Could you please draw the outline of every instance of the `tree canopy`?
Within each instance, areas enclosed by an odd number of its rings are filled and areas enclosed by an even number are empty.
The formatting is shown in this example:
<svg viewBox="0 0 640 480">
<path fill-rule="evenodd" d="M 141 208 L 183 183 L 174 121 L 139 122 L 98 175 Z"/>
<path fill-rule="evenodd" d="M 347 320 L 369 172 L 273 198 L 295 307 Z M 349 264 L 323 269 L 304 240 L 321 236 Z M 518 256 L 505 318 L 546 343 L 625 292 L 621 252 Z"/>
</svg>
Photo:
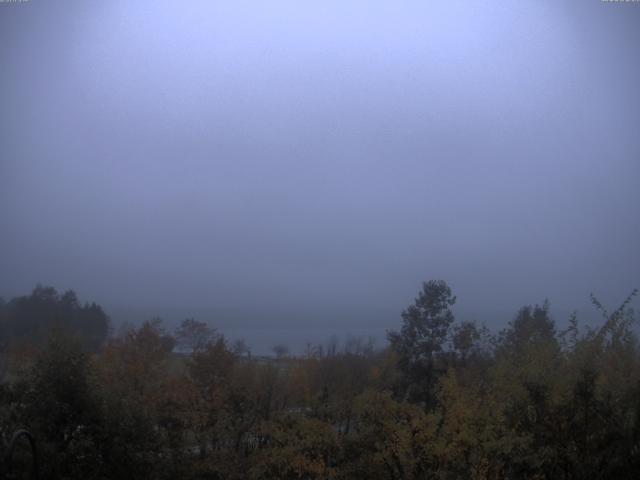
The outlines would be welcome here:
<svg viewBox="0 0 640 480">
<path fill-rule="evenodd" d="M 593 303 L 603 316 L 603 324 L 584 327 L 574 314 L 563 331 L 556 326 L 549 303 L 521 307 L 503 330 L 495 334 L 471 321 L 453 319 L 454 294 L 444 281 L 424 282 L 415 302 L 402 313 L 399 331 L 389 332 L 389 346 L 375 350 L 367 340 L 347 339 L 341 348 L 337 339 L 330 339 L 326 348 L 308 344 L 305 355 L 279 355 L 270 358 L 246 356 L 246 345 L 231 347 L 224 336 L 197 319 L 186 319 L 172 336 L 158 319 L 135 325 L 108 339 L 94 351 L 86 349 L 82 336 L 53 328 L 43 342 L 26 348 L 8 348 L 3 352 L 6 372 L 0 385 L 0 437 L 26 426 L 33 433 L 40 455 L 42 479 L 135 479 L 324 480 L 372 479 L 377 480 L 521 479 L 580 480 L 601 478 L 632 479 L 640 477 L 640 345 L 634 329 L 633 292 L 616 310 L 608 311 L 594 296 Z M 62 304 L 78 305 L 75 296 L 38 288 L 29 300 L 11 300 L 5 305 L 48 305 L 59 316 Z M 65 322 L 49 311 L 44 318 Z"/>
<path fill-rule="evenodd" d="M 18 342 L 25 342 L 41 345 L 47 342 L 53 330 L 60 330 L 77 337 L 84 347 L 93 351 L 97 350 L 105 341 L 109 332 L 110 320 L 101 307 L 94 302 L 81 304 L 76 294 L 72 289 L 60 294 L 55 288 L 37 285 L 30 295 L 21 296 L 11 299 L 8 303 L 0 302 L 0 345 Z"/>
</svg>

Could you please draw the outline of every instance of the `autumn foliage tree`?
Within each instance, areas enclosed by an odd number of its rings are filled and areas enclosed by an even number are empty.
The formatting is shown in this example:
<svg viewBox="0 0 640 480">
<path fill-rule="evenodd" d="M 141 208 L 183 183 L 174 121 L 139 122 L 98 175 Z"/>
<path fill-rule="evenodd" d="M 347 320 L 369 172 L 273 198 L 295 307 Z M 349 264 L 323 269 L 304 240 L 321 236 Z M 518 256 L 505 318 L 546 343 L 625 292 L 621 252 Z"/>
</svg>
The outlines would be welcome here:
<svg viewBox="0 0 640 480">
<path fill-rule="evenodd" d="M 593 304 L 602 313 L 602 325 L 583 326 L 574 314 L 564 329 L 557 325 L 548 302 L 520 308 L 503 330 L 494 335 L 484 327 L 465 319 L 454 322 L 452 308 L 456 300 L 446 282 L 426 281 L 414 303 L 402 313 L 400 330 L 389 333 L 389 347 L 376 350 L 365 340 L 348 339 L 341 348 L 335 338 L 324 349 L 310 343 L 304 354 L 267 358 L 245 355 L 246 348 L 229 347 L 226 339 L 203 322 L 187 319 L 172 336 L 158 319 L 130 327 L 92 352 L 80 338 L 59 331 L 43 344 L 4 350 L 2 359 L 9 360 L 0 388 L 0 436 L 5 438 L 17 428 L 27 427 L 35 436 L 41 455 L 43 479 L 193 479 L 257 480 L 261 479 L 348 480 L 360 477 L 375 480 L 523 479 L 578 480 L 597 478 L 634 479 L 640 475 L 640 346 L 634 326 L 633 293 L 615 310 L 609 311 L 594 297 Z"/>
</svg>

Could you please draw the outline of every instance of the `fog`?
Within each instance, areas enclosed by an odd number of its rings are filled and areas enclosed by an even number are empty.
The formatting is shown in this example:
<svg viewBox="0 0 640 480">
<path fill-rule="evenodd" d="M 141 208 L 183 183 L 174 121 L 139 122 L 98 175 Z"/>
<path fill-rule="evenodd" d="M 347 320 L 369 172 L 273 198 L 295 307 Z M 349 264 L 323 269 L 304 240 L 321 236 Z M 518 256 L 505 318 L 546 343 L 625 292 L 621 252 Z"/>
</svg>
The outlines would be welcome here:
<svg viewBox="0 0 640 480">
<path fill-rule="evenodd" d="M 0 2 L 0 297 L 28 293 L 38 283 L 76 290 L 81 299 L 100 302 L 116 323 L 159 315 L 171 322 L 192 315 L 260 348 L 274 341 L 324 340 L 330 333 L 384 336 L 384 329 L 398 327 L 400 312 L 412 301 L 424 279 L 445 278 L 458 297 L 457 313 L 498 329 L 523 305 L 549 299 L 558 322 L 574 309 L 588 318 L 590 291 L 613 307 L 640 283 L 640 55 L 640 5 L 594 1 L 445 2 L 283 1 L 57 1 Z"/>
</svg>

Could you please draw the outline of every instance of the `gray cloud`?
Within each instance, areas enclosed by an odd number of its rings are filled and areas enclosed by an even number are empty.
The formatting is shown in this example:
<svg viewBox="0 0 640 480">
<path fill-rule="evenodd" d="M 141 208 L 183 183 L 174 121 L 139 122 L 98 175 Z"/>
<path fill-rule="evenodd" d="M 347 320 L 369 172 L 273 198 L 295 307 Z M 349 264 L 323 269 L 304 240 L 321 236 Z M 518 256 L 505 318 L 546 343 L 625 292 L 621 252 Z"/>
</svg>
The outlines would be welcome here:
<svg viewBox="0 0 640 480">
<path fill-rule="evenodd" d="M 586 307 L 590 290 L 615 303 L 640 283 L 639 243 L 640 113 L 639 6 L 602 2 L 297 2 L 33 1 L 0 4 L 1 119 L 0 200 L 0 295 L 9 296 L 28 291 L 37 281 L 77 290 L 82 298 L 96 299 L 112 311 L 133 308 L 209 314 L 223 327 L 377 329 L 396 326 L 399 311 L 411 301 L 423 279 L 447 278 L 460 298 L 459 309 L 499 327 L 519 305 L 549 298 L 559 311 Z"/>
</svg>

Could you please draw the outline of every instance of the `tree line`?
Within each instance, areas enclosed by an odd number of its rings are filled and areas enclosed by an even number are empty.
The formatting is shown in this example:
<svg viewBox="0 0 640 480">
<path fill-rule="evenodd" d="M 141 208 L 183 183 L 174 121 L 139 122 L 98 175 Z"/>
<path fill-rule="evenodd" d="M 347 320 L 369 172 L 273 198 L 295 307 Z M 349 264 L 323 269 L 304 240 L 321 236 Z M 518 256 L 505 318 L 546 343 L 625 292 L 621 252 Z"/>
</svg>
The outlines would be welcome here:
<svg viewBox="0 0 640 480">
<path fill-rule="evenodd" d="M 640 476 L 640 349 L 634 329 L 633 293 L 615 310 L 609 311 L 593 296 L 593 305 L 603 314 L 600 326 L 583 326 L 574 314 L 565 329 L 557 328 L 547 303 L 522 307 L 505 329 L 495 333 L 473 322 L 456 320 L 453 310 L 456 298 L 445 281 L 425 281 L 414 302 L 402 312 L 398 330 L 388 332 L 388 346 L 377 350 L 362 341 L 340 349 L 335 342 L 327 348 L 308 348 L 302 356 L 283 355 L 269 361 L 250 357 L 244 344 L 230 345 L 224 337 L 204 322 L 188 318 L 172 333 L 158 319 L 108 336 L 108 319 L 98 306 L 80 306 L 75 296 L 59 295 L 54 290 L 38 287 L 33 294 L 1 305 L 3 342 L 0 394 L 0 434 L 5 438 L 18 428 L 27 428 L 35 437 L 40 453 L 41 477 L 61 479 L 348 479 L 399 480 L 440 479 L 631 479 Z M 37 311 L 31 324 L 39 332 L 28 347 L 23 330 L 16 330 L 16 319 Z M 46 321 L 59 326 L 43 333 Z"/>
<path fill-rule="evenodd" d="M 37 346 L 46 343 L 51 331 L 56 329 L 75 334 L 86 349 L 95 351 L 103 345 L 109 333 L 109 319 L 101 307 L 95 303 L 90 303 L 81 304 L 73 290 L 69 290 L 61 294 L 54 288 L 37 285 L 30 295 L 20 296 L 12 299 L 6 303 L 0 297 L 0 347 L 19 344 L 29 344 Z"/>
</svg>

